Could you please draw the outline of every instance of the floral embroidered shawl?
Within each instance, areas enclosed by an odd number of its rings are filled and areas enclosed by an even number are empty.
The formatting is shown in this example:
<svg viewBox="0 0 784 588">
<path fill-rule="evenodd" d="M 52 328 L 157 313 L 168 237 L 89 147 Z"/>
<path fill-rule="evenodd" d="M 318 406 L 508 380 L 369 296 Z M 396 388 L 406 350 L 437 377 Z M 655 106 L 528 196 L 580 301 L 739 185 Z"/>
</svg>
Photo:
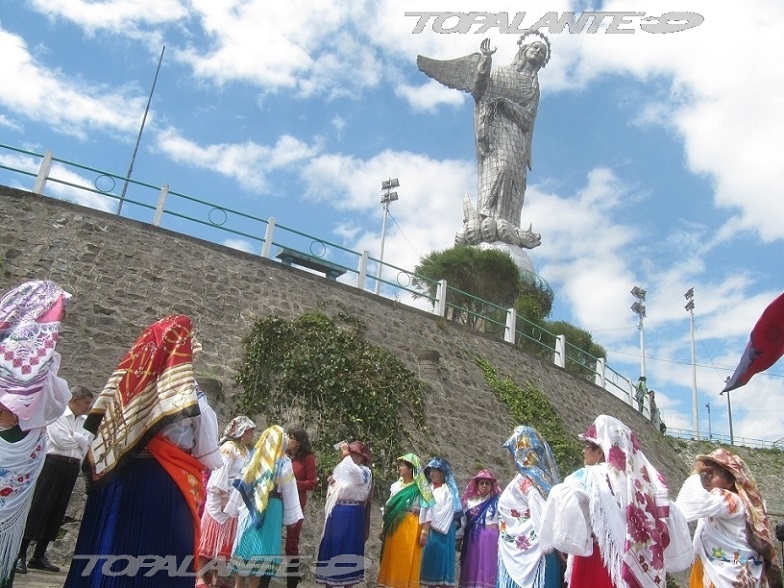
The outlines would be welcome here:
<svg viewBox="0 0 784 588">
<path fill-rule="evenodd" d="M 642 453 L 636 437 L 627 426 L 614 417 L 601 414 L 580 438 L 598 445 L 604 453 L 607 468 L 586 468 L 597 474 L 587 481 L 587 491 L 589 495 L 591 524 L 604 562 L 615 585 L 620 586 L 651 588 L 665 586 L 664 550 L 670 542 L 670 533 L 667 520 L 669 513 L 669 498 L 665 480 Z M 620 530 L 612 521 L 619 520 L 625 521 L 625 530 Z"/>
</svg>

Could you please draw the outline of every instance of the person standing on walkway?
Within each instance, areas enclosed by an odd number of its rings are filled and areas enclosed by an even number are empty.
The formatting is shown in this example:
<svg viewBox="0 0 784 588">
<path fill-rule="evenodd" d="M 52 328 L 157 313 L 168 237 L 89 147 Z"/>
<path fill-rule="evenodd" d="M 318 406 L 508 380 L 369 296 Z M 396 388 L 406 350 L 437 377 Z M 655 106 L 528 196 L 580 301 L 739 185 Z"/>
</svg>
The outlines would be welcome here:
<svg viewBox="0 0 784 588">
<path fill-rule="evenodd" d="M 707 455 L 697 455 L 694 472 L 684 483 L 675 502 L 688 521 L 698 521 L 694 537 L 695 560 L 692 569 L 690 586 L 697 587 L 708 585 L 718 588 L 731 588 L 742 586 L 750 588 L 781 587 L 781 570 L 778 565 L 767 516 L 758 486 L 748 467 L 740 457 L 722 447 Z"/>
<path fill-rule="evenodd" d="M 436 456 L 429 461 L 424 471 L 430 485 L 435 502 L 431 510 L 431 524 L 427 542 L 423 549 L 420 573 L 420 585 L 429 587 L 444 588 L 455 586 L 456 540 L 457 529 L 462 517 L 462 509 L 459 493 L 451 466 L 446 459 Z"/>
<path fill-rule="evenodd" d="M 16 562 L 34 492 L 35 484 L 43 466 L 46 453 L 46 427 L 62 415 L 71 396 L 66 381 L 58 376 L 61 358 L 55 350 L 59 337 L 61 322 L 65 317 L 66 304 L 71 296 L 52 281 L 29 281 L 7 292 L 0 300 L 0 588 L 7 588 L 12 585 Z"/>
<path fill-rule="evenodd" d="M 315 579 L 317 583 L 324 584 L 328 587 L 341 586 L 348 588 L 364 580 L 364 565 L 365 545 L 369 530 L 369 513 L 373 482 L 371 468 L 372 456 L 368 448 L 360 441 L 356 440 L 349 443 L 342 442 L 338 445 L 342 459 L 335 467 L 329 481 L 329 485 L 325 508 L 325 520 L 317 558 L 318 566 L 315 571 Z M 352 557 L 355 563 L 353 567 L 349 567 Z M 349 564 L 341 567 L 340 563 Z"/>
<path fill-rule="evenodd" d="M 84 469 L 89 473 L 90 488 L 72 562 L 65 583 L 66 588 L 98 587 L 103 588 L 194 588 L 194 577 L 175 573 L 179 569 L 194 571 L 200 535 L 199 507 L 205 493 L 202 481 L 203 468 L 216 469 L 222 465 L 218 444 L 217 417 L 197 385 L 193 372 L 193 327 L 191 319 L 184 315 L 171 315 L 156 321 L 143 332 L 117 366 L 98 397 L 85 422 L 85 429 L 96 433 L 86 457 Z M 106 556 L 134 557 L 159 556 L 177 565 L 175 570 L 158 568 L 129 575 L 117 575 L 104 560 L 90 566 L 88 556 Z"/>
<path fill-rule="evenodd" d="M 288 429 L 288 443 L 286 451 L 291 460 L 298 491 L 300 505 L 304 515 L 308 493 L 315 489 L 317 482 L 316 463 L 307 432 L 304 428 L 298 427 Z M 299 570 L 299 548 L 300 538 L 304 517 L 292 525 L 288 526 L 286 530 L 285 552 L 288 562 L 286 573 L 287 588 L 296 588 L 301 578 Z"/>
<path fill-rule="evenodd" d="M 69 501 L 79 474 L 81 464 L 87 451 L 92 436 L 82 427 L 93 401 L 93 392 L 84 386 L 76 386 L 71 389 L 72 397 L 64 414 L 57 421 L 47 426 L 48 442 L 47 453 L 42 470 L 36 485 L 16 566 L 17 573 L 27 573 L 27 567 L 40 570 L 59 572 L 60 568 L 49 561 L 45 553 L 49 544 L 56 539 L 65 516 Z M 32 540 L 36 542 L 32 558 L 27 562 L 27 549 Z"/>
<path fill-rule="evenodd" d="M 201 533 L 199 547 L 199 570 L 197 576 L 196 588 L 205 588 L 209 585 L 222 587 L 229 585 L 220 581 L 219 573 L 230 559 L 237 528 L 237 517 L 229 516 L 226 511 L 231 495 L 237 491 L 233 484 L 238 478 L 249 455 L 249 449 L 253 444 L 256 425 L 250 418 L 243 414 L 233 418 L 224 429 L 220 438 L 220 452 L 223 463 L 221 467 L 211 472 L 206 483 L 206 499 L 204 511 L 201 517 Z"/>
<path fill-rule="evenodd" d="M 483 469 L 470 480 L 462 496 L 461 500 L 466 519 L 465 531 L 462 541 L 458 540 L 458 547 L 460 551 L 460 588 L 496 588 L 498 565 L 499 521 L 499 498 L 502 492 L 496 479 L 488 469 Z"/>
<path fill-rule="evenodd" d="M 267 588 L 281 563 L 282 539 L 283 526 L 290 527 L 303 518 L 291 461 L 285 452 L 288 440 L 283 427 L 273 425 L 264 430 L 257 441 L 254 449 L 243 467 L 240 477 L 234 484 L 238 491 L 231 495 L 226 511 L 230 514 L 236 513 L 239 519 L 232 555 L 231 566 L 235 572 L 235 588 Z"/>
<path fill-rule="evenodd" d="M 553 452 L 546 440 L 534 428 L 522 425 L 515 428 L 511 436 L 503 445 L 508 451 L 517 471 L 516 475 L 503 491 L 498 501 L 499 517 L 498 570 L 497 587 L 502 588 L 560 588 L 562 579 L 559 555 L 544 547 L 539 537 L 542 511 L 551 488 L 561 480 Z"/>
<path fill-rule="evenodd" d="M 607 415 L 599 415 L 583 434 L 577 436 L 583 443 L 584 466 L 551 489 L 542 517 L 540 536 L 542 543 L 568 554 L 567 577 L 570 588 L 663 588 L 666 583 L 666 573 L 686 570 L 691 563 L 692 549 L 688 526 L 679 509 L 670 502 L 665 480 L 645 456 L 634 433 L 622 421 Z"/>
<path fill-rule="evenodd" d="M 419 457 L 413 453 L 407 453 L 397 459 L 400 478 L 390 486 L 390 496 L 384 507 L 383 516 L 381 557 L 377 583 L 378 588 L 419 588 L 421 563 L 423 548 L 427 542 L 431 523 L 431 508 L 435 503 L 431 489 L 425 477 Z"/>
</svg>

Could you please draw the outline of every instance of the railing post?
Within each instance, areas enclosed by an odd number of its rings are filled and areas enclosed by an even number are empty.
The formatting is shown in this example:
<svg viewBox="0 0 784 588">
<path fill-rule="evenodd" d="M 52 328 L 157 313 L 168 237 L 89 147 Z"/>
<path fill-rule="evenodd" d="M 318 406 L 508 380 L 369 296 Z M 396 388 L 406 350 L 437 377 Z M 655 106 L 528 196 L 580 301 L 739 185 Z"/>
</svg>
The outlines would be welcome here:
<svg viewBox="0 0 784 588">
<path fill-rule="evenodd" d="M 602 389 L 606 389 L 605 359 L 606 358 L 601 357 L 597 358 L 595 372 L 595 384 L 602 388 Z"/>
<path fill-rule="evenodd" d="M 262 249 L 261 256 L 268 259 L 270 258 L 271 249 L 273 241 L 273 235 L 276 221 L 275 217 L 269 217 L 264 238 L 264 243 Z"/>
<path fill-rule="evenodd" d="M 557 335 L 556 339 L 554 357 L 554 363 L 561 368 L 565 368 L 565 346 L 566 340 L 565 335 Z"/>
<path fill-rule="evenodd" d="M 504 335 L 504 339 L 506 342 L 514 344 L 516 339 L 516 325 L 517 321 L 516 310 L 515 308 L 508 308 L 506 318 L 506 323 Z"/>
<path fill-rule="evenodd" d="M 443 279 L 438 282 L 436 290 L 436 298 L 433 310 L 433 312 L 439 316 L 444 317 L 446 312 L 447 280 Z"/>
<path fill-rule="evenodd" d="M 45 187 L 51 168 L 53 160 L 53 154 L 51 150 L 46 150 L 43 157 L 35 183 L 33 188 L 33 192 L 40 195 L 43 195 Z"/>
<path fill-rule="evenodd" d="M 628 393 L 627 391 L 628 397 L 628 401 L 630 405 L 630 406 L 634 407 L 634 402 L 635 398 L 634 391 L 635 386 L 631 379 L 628 379 Z"/>
<path fill-rule="evenodd" d="M 359 261 L 358 269 L 357 288 L 364 290 L 367 272 L 367 267 L 369 254 L 367 250 L 363 250 L 362 254 Z"/>
<path fill-rule="evenodd" d="M 163 184 L 160 191 L 156 208 L 153 221 L 153 226 L 160 226 L 169 190 L 169 184 Z"/>
</svg>

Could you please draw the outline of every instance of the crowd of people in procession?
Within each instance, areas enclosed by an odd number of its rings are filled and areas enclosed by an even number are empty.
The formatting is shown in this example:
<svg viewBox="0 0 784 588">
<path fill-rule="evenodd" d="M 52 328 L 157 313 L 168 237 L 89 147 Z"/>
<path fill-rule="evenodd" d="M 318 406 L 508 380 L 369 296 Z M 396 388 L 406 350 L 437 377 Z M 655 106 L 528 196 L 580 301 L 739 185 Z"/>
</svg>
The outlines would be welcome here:
<svg viewBox="0 0 784 588">
<path fill-rule="evenodd" d="M 58 373 L 61 359 L 55 348 L 70 295 L 51 281 L 28 281 L 0 298 L 0 588 L 6 588 L 29 568 L 60 571 L 46 556 L 47 547 L 57 536 L 81 463 L 90 486 L 74 555 L 64 584 L 68 587 L 265 587 L 277 575 L 295 588 L 303 577 L 299 542 L 307 496 L 318 485 L 315 460 L 306 430 L 273 424 L 260 432 L 251 417 L 236 415 L 219 434 L 218 421 L 193 375 L 193 359 L 200 349 L 187 315 L 166 316 L 148 327 L 127 352 L 94 402 L 92 391 L 77 386 L 70 390 Z M 382 509 L 381 551 L 376 584 L 383 588 L 449 587 L 482 588 L 591 588 L 665 588 L 667 573 L 691 570 L 691 588 L 778 588 L 782 582 L 767 515 L 755 479 L 742 459 L 724 448 L 696 458 L 693 472 L 672 501 L 664 478 L 647 459 L 633 431 L 615 417 L 600 414 L 580 437 L 585 465 L 563 479 L 548 441 L 532 426 L 518 425 L 503 445 L 517 473 L 504 489 L 488 468 L 475 473 L 461 493 L 451 464 L 440 455 L 424 461 L 412 451 L 397 458 L 398 476 Z M 324 523 L 312 565 L 316 582 L 328 586 L 353 586 L 365 581 L 365 546 L 369 536 L 373 484 L 371 448 L 356 440 L 335 444 L 340 458 L 328 480 Z M 106 563 L 111 556 L 161 558 L 169 564 L 142 568 L 136 573 L 121 573 Z M 33 541 L 37 547 L 28 562 L 27 551 Z M 687 523 L 697 521 L 693 537 Z"/>
</svg>

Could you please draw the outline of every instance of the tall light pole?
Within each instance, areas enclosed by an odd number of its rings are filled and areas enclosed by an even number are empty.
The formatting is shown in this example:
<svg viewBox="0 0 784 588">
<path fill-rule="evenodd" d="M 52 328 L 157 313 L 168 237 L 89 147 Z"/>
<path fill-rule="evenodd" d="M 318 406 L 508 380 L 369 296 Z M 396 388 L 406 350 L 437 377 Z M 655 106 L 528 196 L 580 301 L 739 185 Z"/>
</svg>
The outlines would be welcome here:
<svg viewBox="0 0 784 588">
<path fill-rule="evenodd" d="M 706 406 L 708 415 L 708 428 L 709 440 L 712 439 L 712 432 L 711 413 L 711 409 L 709 401 L 705 406 Z"/>
<path fill-rule="evenodd" d="M 730 441 L 731 445 L 734 445 L 733 424 L 732 422 L 731 407 L 730 391 L 726 391 L 727 397 L 728 411 L 729 429 Z M 728 383 L 731 377 L 732 376 L 727 376 L 725 383 Z M 723 395 L 726 392 L 722 391 L 719 395 Z"/>
<path fill-rule="evenodd" d="M 384 193 L 380 202 L 383 204 L 383 214 L 380 249 L 380 255 L 376 278 L 376 283 L 375 294 L 380 294 L 381 278 L 383 264 L 385 240 L 387 215 L 388 217 L 389 204 L 394 201 L 398 200 L 398 193 L 390 191 L 395 188 L 400 186 L 398 178 L 391 178 L 382 182 L 382 190 Z"/>
<path fill-rule="evenodd" d="M 631 310 L 640 317 L 637 328 L 640 332 L 641 364 L 641 378 L 646 378 L 645 346 L 644 325 L 643 320 L 646 315 L 646 308 L 644 304 L 647 292 L 643 289 L 637 286 L 635 286 L 630 293 L 638 300 L 631 306 Z"/>
<path fill-rule="evenodd" d="M 684 295 L 687 301 L 685 308 L 690 314 L 691 355 L 692 363 L 692 397 L 693 419 L 693 426 L 697 439 L 700 439 L 699 430 L 698 398 L 696 367 L 695 332 L 694 325 L 694 289 L 692 286 Z"/>
</svg>

